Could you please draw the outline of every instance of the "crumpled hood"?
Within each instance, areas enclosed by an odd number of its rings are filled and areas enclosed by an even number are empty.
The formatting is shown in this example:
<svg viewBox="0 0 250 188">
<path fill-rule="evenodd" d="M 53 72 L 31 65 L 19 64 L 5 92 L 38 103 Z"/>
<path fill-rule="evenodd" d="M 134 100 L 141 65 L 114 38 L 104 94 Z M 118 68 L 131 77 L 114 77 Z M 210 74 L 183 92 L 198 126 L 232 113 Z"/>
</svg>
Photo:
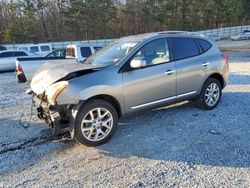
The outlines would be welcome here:
<svg viewBox="0 0 250 188">
<path fill-rule="evenodd" d="M 37 94 L 42 94 L 48 86 L 63 78 L 71 73 L 79 71 L 95 69 L 99 67 L 97 66 L 88 64 L 84 64 L 73 62 L 75 63 L 70 62 L 66 62 L 58 64 L 48 63 L 47 63 L 40 67 L 34 75 L 31 82 L 31 90 Z"/>
</svg>

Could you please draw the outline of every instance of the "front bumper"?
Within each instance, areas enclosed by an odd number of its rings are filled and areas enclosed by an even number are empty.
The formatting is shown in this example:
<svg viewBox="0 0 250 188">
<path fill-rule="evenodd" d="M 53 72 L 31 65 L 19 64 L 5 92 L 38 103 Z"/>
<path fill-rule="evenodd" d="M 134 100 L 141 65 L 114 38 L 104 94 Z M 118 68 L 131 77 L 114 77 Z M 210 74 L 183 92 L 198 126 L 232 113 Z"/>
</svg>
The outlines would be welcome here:
<svg viewBox="0 0 250 188">
<path fill-rule="evenodd" d="M 71 116 L 72 105 L 49 105 L 49 103 L 41 99 L 41 97 L 39 97 L 33 93 L 33 97 L 32 98 L 37 110 L 37 114 L 38 118 L 43 120 L 52 128 L 53 134 L 58 135 L 68 131 L 72 132 L 72 126 L 70 125 L 72 117 Z"/>
</svg>

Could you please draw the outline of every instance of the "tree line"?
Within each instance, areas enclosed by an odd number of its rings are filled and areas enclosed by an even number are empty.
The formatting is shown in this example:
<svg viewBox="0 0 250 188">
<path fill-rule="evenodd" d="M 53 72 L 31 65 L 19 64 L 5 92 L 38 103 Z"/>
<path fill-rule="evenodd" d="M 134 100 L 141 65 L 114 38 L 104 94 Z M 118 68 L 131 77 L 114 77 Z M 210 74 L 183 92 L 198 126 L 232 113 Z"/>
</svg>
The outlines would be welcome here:
<svg viewBox="0 0 250 188">
<path fill-rule="evenodd" d="M 250 0 L 0 0 L 0 43 L 48 42 L 52 41 L 81 40 L 112 38 L 141 33 L 165 30 L 198 30 L 245 24 L 249 24 L 250 18 Z"/>
</svg>

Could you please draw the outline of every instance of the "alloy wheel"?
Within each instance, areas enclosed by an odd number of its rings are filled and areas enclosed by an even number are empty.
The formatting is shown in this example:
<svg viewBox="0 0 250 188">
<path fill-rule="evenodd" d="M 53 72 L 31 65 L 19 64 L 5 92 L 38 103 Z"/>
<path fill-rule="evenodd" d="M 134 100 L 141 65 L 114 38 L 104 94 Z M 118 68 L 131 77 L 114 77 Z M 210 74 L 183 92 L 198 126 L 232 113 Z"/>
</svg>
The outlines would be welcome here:
<svg viewBox="0 0 250 188">
<path fill-rule="evenodd" d="M 83 119 L 81 125 L 81 130 L 83 135 L 87 140 L 92 141 L 98 141 L 102 140 L 107 137 L 112 129 L 114 120 L 113 121 L 113 117 L 111 113 L 108 109 L 104 108 L 94 108 L 87 113 Z"/>
<path fill-rule="evenodd" d="M 220 89 L 217 83 L 211 83 L 207 88 L 205 94 L 205 100 L 207 105 L 211 107 L 215 105 L 218 101 L 220 97 Z"/>
</svg>

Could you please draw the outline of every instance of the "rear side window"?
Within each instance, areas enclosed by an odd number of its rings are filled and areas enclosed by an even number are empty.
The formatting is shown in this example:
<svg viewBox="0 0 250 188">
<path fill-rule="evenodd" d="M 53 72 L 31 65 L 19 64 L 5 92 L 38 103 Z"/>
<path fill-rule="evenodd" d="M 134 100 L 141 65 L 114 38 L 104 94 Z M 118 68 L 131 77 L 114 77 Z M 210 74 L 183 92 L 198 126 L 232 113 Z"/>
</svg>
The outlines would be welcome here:
<svg viewBox="0 0 250 188">
<path fill-rule="evenodd" d="M 212 46 L 208 41 L 202 39 L 198 39 L 198 42 L 201 47 L 203 51 L 204 52 L 208 51 Z"/>
<path fill-rule="evenodd" d="M 14 57 L 24 56 L 28 56 L 27 55 L 25 52 L 14 52 Z"/>
<path fill-rule="evenodd" d="M 0 51 L 5 50 L 6 50 L 8 49 L 4 46 L 0 46 Z"/>
<path fill-rule="evenodd" d="M 41 47 L 41 51 L 50 51 L 50 46 L 41 46 L 40 49 Z"/>
<path fill-rule="evenodd" d="M 13 52 L 5 52 L 0 54 L 0 58 L 13 57 Z"/>
<path fill-rule="evenodd" d="M 28 47 L 21 47 L 17 48 L 20 50 L 24 50 L 28 51 L 29 50 Z"/>
<path fill-rule="evenodd" d="M 90 57 L 88 56 L 92 55 L 90 47 L 81 47 L 81 51 L 82 57 Z"/>
<path fill-rule="evenodd" d="M 186 38 L 182 37 L 178 38 L 177 37 L 175 38 L 169 38 L 169 41 L 171 45 L 172 52 L 173 58 L 174 60 L 178 60 L 187 58 L 199 55 L 200 54 L 199 49 L 194 39 L 192 38 Z"/>
<path fill-rule="evenodd" d="M 38 46 L 31 46 L 30 49 L 30 51 L 35 53 L 38 52 L 39 52 L 39 50 Z"/>
<path fill-rule="evenodd" d="M 55 51 L 54 51 L 48 54 L 47 57 L 65 57 L 66 53 L 65 55 L 66 51 L 64 50 L 57 50 Z"/>
</svg>

